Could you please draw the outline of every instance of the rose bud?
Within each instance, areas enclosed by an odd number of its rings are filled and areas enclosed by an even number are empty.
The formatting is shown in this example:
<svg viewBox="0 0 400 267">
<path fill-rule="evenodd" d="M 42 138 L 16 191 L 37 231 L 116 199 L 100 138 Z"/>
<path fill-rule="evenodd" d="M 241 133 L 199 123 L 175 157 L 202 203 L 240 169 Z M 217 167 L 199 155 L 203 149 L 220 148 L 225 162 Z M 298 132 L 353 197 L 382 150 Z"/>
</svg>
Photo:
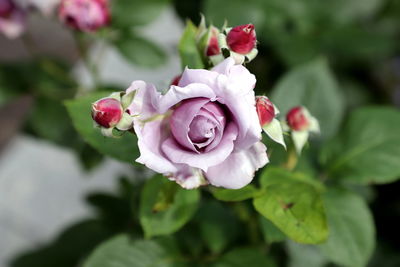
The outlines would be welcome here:
<svg viewBox="0 0 400 267">
<path fill-rule="evenodd" d="M 309 116 L 310 118 L 308 111 L 304 108 L 300 106 L 292 108 L 289 112 L 288 112 L 286 117 L 288 125 L 292 130 L 297 131 L 303 131 L 308 129 L 310 125 Z"/>
<path fill-rule="evenodd" d="M 291 134 L 294 145 L 298 154 L 300 154 L 302 149 L 307 141 L 310 133 L 314 132 L 315 133 L 319 133 L 319 124 L 316 118 L 313 117 L 306 108 L 301 106 L 297 106 L 289 110 L 286 116 L 287 125 L 291 131 Z"/>
<path fill-rule="evenodd" d="M 95 31 L 100 28 L 107 25 L 110 19 L 109 8 L 107 0 L 62 0 L 59 9 L 59 16 L 60 20 L 70 27 L 81 31 L 90 32 Z"/>
<path fill-rule="evenodd" d="M 249 62 L 256 57 L 258 51 L 256 47 L 257 42 L 255 28 L 253 24 L 245 24 L 247 25 L 242 25 L 231 28 L 226 28 L 221 35 L 220 33 L 218 40 L 221 48 L 222 53 L 225 58 L 230 57 L 234 58 L 236 64 L 241 64 Z"/>
<path fill-rule="evenodd" d="M 272 102 L 265 96 L 256 96 L 256 108 L 260 124 L 264 132 L 274 141 L 280 144 L 286 148 L 283 136 L 283 131 L 280 122 L 275 118 L 279 113 L 278 109 L 274 106 Z"/>
<path fill-rule="evenodd" d="M 109 98 L 104 98 L 99 100 L 92 104 L 92 117 L 95 122 L 101 126 L 105 128 L 109 128 L 113 127 L 118 124 L 122 117 L 123 111 L 121 104 L 117 99 L 108 97 Z"/>
<path fill-rule="evenodd" d="M 259 119 L 261 126 L 263 126 L 270 123 L 275 117 L 275 110 L 274 106 L 270 100 L 267 97 L 263 96 L 257 96 L 256 99 L 256 106 Z"/>
<path fill-rule="evenodd" d="M 9 16 L 14 9 L 15 7 L 14 3 L 10 0 L 1 0 L 0 3 L 0 17 L 5 17 Z"/>
<path fill-rule="evenodd" d="M 207 47 L 206 50 L 206 56 L 213 56 L 218 55 L 221 53 L 220 48 L 218 43 L 218 39 L 219 31 L 217 28 L 213 27 L 211 27 L 210 30 L 210 34 Z"/>
<path fill-rule="evenodd" d="M 227 36 L 227 43 L 230 49 L 235 52 L 241 54 L 247 54 L 255 47 L 256 43 L 256 35 L 253 24 L 245 24 L 247 25 L 243 25 L 237 26 L 235 27 L 230 30 Z"/>
<path fill-rule="evenodd" d="M 7 37 L 11 39 L 17 38 L 24 32 L 25 28 L 26 14 L 20 7 L 16 5 L 14 1 L 10 0 L 0 0 L 0 31 Z"/>
</svg>

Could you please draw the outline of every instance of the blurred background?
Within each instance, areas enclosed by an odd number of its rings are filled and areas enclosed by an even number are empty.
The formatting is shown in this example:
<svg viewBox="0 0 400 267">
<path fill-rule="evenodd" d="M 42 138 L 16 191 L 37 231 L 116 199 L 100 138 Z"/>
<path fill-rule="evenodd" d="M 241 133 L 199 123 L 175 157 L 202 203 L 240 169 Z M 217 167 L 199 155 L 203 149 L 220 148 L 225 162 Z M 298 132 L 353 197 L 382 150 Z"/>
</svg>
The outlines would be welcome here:
<svg viewBox="0 0 400 267">
<path fill-rule="evenodd" d="M 78 34 L 61 23 L 55 14 L 43 13 L 39 7 L 30 9 L 26 17 L 26 30 L 20 37 L 12 39 L 0 34 L 0 267 L 34 267 L 40 265 L 29 264 L 18 256 L 38 249 L 64 251 L 56 249 L 60 231 L 72 225 L 97 231 L 90 220 L 81 220 L 96 214 L 89 206 L 91 202 L 87 195 L 95 191 L 115 195 L 118 191 L 115 185 L 118 177 L 132 177 L 140 171 L 141 176 L 147 175 L 128 164 L 105 157 L 84 142 L 74 129 L 62 102 L 91 90 L 111 89 L 117 91 L 126 89 L 133 80 L 140 79 L 165 87 L 181 70 L 177 46 L 187 18 L 196 24 L 200 23 L 200 14 L 204 14 L 208 22 L 220 27 L 227 21 L 231 26 L 249 23 L 255 23 L 258 40 L 259 56 L 247 66 L 257 77 L 257 93 L 268 95 L 280 77 L 292 68 L 321 57 L 326 58 L 345 100 L 345 107 L 337 112 L 348 112 L 362 105 L 390 105 L 400 107 L 400 0 L 342 0 L 328 1 L 306 0 L 248 0 L 244 2 L 239 0 L 155 0 L 143 1 L 131 0 L 131 8 L 124 13 L 118 8 L 113 9 L 110 30 L 89 35 Z M 397 228 L 400 223 L 400 182 L 387 185 L 374 186 L 372 190 L 363 193 L 368 197 L 377 227 L 378 246 L 369 266 L 400 266 L 400 233 Z M 313 267 L 312 263 L 292 264 L 293 267 L 302 266 Z"/>
</svg>

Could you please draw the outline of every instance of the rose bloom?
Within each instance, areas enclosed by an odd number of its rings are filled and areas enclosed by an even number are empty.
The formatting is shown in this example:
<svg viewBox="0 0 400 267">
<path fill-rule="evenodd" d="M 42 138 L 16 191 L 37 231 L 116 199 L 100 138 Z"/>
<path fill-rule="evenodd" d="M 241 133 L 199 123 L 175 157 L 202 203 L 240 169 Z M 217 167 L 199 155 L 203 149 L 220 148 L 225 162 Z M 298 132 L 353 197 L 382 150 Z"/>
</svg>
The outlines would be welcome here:
<svg viewBox="0 0 400 267">
<path fill-rule="evenodd" d="M 128 109 L 131 115 L 136 115 L 134 122 L 134 129 L 137 135 L 139 148 L 141 154 L 137 161 L 175 181 L 183 187 L 190 189 L 209 183 L 213 185 L 233 189 L 238 189 L 250 183 L 256 171 L 268 162 L 265 145 L 261 143 L 261 128 L 255 106 L 255 97 L 253 89 L 256 82 L 255 76 L 241 65 L 235 65 L 233 58 L 228 58 L 210 71 L 201 69 L 185 69 L 177 86 L 171 86 L 165 94 L 158 92 L 154 86 L 141 81 L 134 81 L 126 93 L 136 90 L 136 96 Z"/>
<path fill-rule="evenodd" d="M 105 26 L 109 23 L 110 19 L 108 0 L 62 0 L 59 9 L 59 19 L 70 27 L 80 31 L 89 32 L 95 31 L 100 28 Z"/>
<path fill-rule="evenodd" d="M 13 39 L 18 38 L 25 31 L 26 25 L 26 15 L 25 11 L 18 6 L 13 0 L 0 0 L 0 32 L 8 38 Z"/>
</svg>

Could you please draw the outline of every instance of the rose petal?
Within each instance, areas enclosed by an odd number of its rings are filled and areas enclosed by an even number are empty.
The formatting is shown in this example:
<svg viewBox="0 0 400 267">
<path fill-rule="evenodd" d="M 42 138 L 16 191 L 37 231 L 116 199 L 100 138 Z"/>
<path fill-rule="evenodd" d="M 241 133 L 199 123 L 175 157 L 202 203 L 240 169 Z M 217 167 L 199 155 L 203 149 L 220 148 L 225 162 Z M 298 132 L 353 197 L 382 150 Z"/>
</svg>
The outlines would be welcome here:
<svg viewBox="0 0 400 267">
<path fill-rule="evenodd" d="M 192 83 L 185 87 L 171 86 L 167 93 L 160 98 L 157 102 L 158 111 L 160 114 L 164 114 L 166 112 L 172 107 L 177 104 L 186 99 L 202 97 L 207 98 L 213 101 L 216 99 L 216 95 L 213 89 L 208 86 L 204 84 L 198 83 Z"/>
<path fill-rule="evenodd" d="M 172 162 L 176 163 L 180 163 L 187 164 L 190 166 L 199 168 L 205 171 L 211 166 L 217 165 L 222 162 L 230 155 L 233 150 L 234 146 L 234 141 L 237 136 L 237 127 L 234 123 L 230 123 L 226 128 L 221 141 L 217 147 L 211 151 L 205 152 L 199 154 L 195 152 L 184 150 L 172 137 L 165 140 L 162 144 L 162 150 Z"/>
<path fill-rule="evenodd" d="M 188 134 L 190 125 L 194 118 L 199 112 L 202 107 L 210 100 L 206 98 L 197 98 L 182 103 L 174 112 L 171 117 L 170 121 L 171 129 L 173 135 L 179 144 L 183 146 L 196 152 L 197 151 L 192 142 L 189 138 Z"/>
<path fill-rule="evenodd" d="M 266 152 L 266 147 L 260 141 L 248 149 L 232 153 L 225 161 L 218 165 L 209 168 L 205 175 L 207 180 L 213 185 L 230 189 L 238 189 L 243 187 L 250 183 L 254 177 L 255 171 L 262 167 L 269 162 Z"/>
<path fill-rule="evenodd" d="M 161 95 L 152 84 L 147 84 L 143 81 L 137 80 L 139 81 L 133 81 L 131 85 L 126 91 L 127 95 L 133 91 L 136 91 L 135 97 L 134 97 L 132 102 L 127 109 L 130 115 L 134 115 L 139 116 L 139 120 L 145 120 L 157 114 L 157 110 L 156 109 L 158 101 Z"/>
</svg>

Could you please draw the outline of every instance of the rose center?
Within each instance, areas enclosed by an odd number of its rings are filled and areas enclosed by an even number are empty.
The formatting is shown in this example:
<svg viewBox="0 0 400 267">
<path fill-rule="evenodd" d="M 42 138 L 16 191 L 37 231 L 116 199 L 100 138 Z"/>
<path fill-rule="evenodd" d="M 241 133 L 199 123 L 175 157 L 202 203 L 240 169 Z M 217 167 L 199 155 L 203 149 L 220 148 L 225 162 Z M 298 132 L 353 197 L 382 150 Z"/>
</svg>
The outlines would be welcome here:
<svg viewBox="0 0 400 267">
<path fill-rule="evenodd" d="M 215 130 L 216 124 L 210 120 L 211 119 L 199 115 L 194 118 L 189 127 L 189 131 L 188 133 L 190 140 L 194 143 L 202 143 L 215 136 Z"/>
</svg>

